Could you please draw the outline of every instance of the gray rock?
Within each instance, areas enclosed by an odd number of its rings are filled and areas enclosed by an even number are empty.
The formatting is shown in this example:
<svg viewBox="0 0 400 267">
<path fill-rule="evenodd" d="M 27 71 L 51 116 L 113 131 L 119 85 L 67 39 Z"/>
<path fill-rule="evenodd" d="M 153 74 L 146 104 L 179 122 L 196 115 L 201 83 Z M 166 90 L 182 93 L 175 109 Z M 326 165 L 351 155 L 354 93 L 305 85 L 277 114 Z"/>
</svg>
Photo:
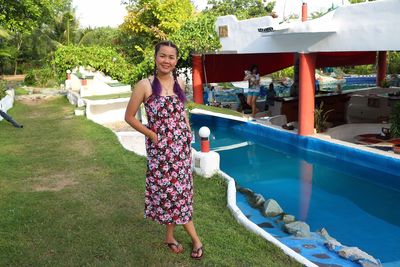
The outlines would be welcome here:
<svg viewBox="0 0 400 267">
<path fill-rule="evenodd" d="M 282 213 L 283 213 L 283 211 L 279 204 L 273 199 L 269 199 L 264 202 L 263 207 L 262 214 L 265 216 L 270 217 L 274 217 Z"/>
<path fill-rule="evenodd" d="M 284 216 L 283 214 L 282 221 L 286 224 L 291 223 L 295 221 L 295 216 L 289 214 L 285 214 Z"/>
<path fill-rule="evenodd" d="M 329 250 L 334 251 L 336 250 L 336 248 L 344 246 L 339 242 L 335 239 L 336 238 L 331 237 L 325 228 L 319 229 L 321 230 L 316 231 L 320 236 L 326 240 L 326 241 L 324 244 Z"/>
<path fill-rule="evenodd" d="M 335 239 L 333 237 L 332 239 L 325 242 L 324 245 L 331 251 L 336 251 L 336 249 L 342 247 L 343 245 Z"/>
<path fill-rule="evenodd" d="M 254 194 L 250 199 L 249 197 L 250 204 L 254 207 L 259 207 L 263 205 L 265 201 L 264 197 L 260 194 L 256 194 L 258 193 Z"/>
<path fill-rule="evenodd" d="M 368 261 L 359 261 L 359 264 L 363 267 L 380 267 L 383 265 L 381 264 L 377 265 L 377 264 L 372 263 Z"/>
<path fill-rule="evenodd" d="M 254 193 L 251 189 L 247 188 L 237 187 L 237 191 L 238 191 L 243 194 L 248 195 L 253 195 Z"/>
<path fill-rule="evenodd" d="M 294 221 L 296 222 L 289 223 L 285 225 L 284 226 L 284 231 L 297 237 L 311 237 L 310 229 L 309 225 L 304 222 L 298 221 Z"/>
<path fill-rule="evenodd" d="M 361 250 L 357 247 L 342 247 L 344 248 L 340 249 L 338 253 L 341 257 L 352 260 L 353 261 L 357 261 L 361 260 L 362 261 L 366 260 L 376 265 L 376 266 L 380 266 L 380 263 L 374 258 L 372 256 Z"/>
</svg>

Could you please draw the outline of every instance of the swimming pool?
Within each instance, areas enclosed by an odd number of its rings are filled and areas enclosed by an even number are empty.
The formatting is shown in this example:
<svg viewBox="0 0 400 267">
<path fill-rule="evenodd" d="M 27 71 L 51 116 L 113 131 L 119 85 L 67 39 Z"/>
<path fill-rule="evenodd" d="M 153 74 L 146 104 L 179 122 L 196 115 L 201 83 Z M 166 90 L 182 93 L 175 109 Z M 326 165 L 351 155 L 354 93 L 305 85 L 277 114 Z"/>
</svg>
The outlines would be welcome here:
<svg viewBox="0 0 400 267">
<path fill-rule="evenodd" d="M 241 187 L 247 187 L 267 198 L 272 198 L 278 201 L 285 212 L 295 215 L 297 219 L 307 222 L 313 231 L 323 227 L 335 238 L 346 246 L 356 246 L 386 263 L 400 261 L 400 210 L 397 206 L 400 202 L 400 160 L 393 158 L 385 157 L 312 138 L 302 137 L 286 132 L 256 124 L 236 121 L 210 116 L 194 114 L 191 119 L 195 130 L 205 125 L 211 129 L 211 148 L 219 150 L 221 158 L 221 169 L 236 180 Z M 224 146 L 229 146 L 239 144 L 236 148 L 224 150 Z M 243 212 L 252 207 L 240 206 Z M 193 146 L 198 150 L 198 142 Z"/>
</svg>

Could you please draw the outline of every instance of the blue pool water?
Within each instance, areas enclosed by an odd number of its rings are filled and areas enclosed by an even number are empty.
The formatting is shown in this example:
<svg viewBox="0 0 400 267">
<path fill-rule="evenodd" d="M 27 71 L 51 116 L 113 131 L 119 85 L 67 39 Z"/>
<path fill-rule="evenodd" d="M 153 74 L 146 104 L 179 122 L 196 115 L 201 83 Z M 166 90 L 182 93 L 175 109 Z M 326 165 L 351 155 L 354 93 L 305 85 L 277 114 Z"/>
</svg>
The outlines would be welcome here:
<svg viewBox="0 0 400 267">
<path fill-rule="evenodd" d="M 356 246 L 384 262 L 400 261 L 400 175 L 397 170 L 400 170 L 400 161 L 354 151 L 341 146 L 331 146 L 325 142 L 302 137 L 257 125 L 201 115 L 192 115 L 191 120 L 195 130 L 202 126 L 208 126 L 211 130 L 211 149 L 237 144 L 243 144 L 234 149 L 220 150 L 221 162 L 221 169 L 235 179 L 241 187 L 247 187 L 267 198 L 272 198 L 278 201 L 285 212 L 295 215 L 297 219 L 308 223 L 312 231 L 325 227 L 331 235 L 347 246 Z M 199 145 L 197 141 L 194 146 L 197 150 Z"/>
</svg>

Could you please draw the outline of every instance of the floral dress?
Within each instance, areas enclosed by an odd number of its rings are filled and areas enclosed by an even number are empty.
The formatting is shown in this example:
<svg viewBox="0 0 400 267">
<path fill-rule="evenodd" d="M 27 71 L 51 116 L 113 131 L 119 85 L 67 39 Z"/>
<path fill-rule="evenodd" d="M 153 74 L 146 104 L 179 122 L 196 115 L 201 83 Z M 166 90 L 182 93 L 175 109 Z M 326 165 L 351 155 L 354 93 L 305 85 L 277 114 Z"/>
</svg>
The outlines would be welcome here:
<svg viewBox="0 0 400 267">
<path fill-rule="evenodd" d="M 192 218 L 192 205 L 193 191 L 191 165 L 191 147 L 190 145 L 192 137 L 185 120 L 185 111 L 183 103 L 177 95 L 165 96 L 159 96 L 151 95 L 145 103 L 145 109 L 147 114 L 148 122 L 147 127 L 156 133 L 158 137 L 158 143 L 154 144 L 150 139 L 146 137 L 147 165 L 145 203 L 145 218 L 150 218 L 162 224 L 187 224 Z"/>
</svg>

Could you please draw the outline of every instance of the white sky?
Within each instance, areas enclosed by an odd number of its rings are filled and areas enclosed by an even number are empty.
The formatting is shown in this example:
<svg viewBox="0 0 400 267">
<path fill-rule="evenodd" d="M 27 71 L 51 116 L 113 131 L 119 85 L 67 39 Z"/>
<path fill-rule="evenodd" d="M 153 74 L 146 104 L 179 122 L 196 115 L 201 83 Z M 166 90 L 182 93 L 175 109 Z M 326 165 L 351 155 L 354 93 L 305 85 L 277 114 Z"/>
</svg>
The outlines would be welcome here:
<svg viewBox="0 0 400 267">
<path fill-rule="evenodd" d="M 73 0 L 73 6 L 76 7 L 76 14 L 79 19 L 80 25 L 83 28 L 90 26 L 95 27 L 107 26 L 116 27 L 122 23 L 123 19 L 127 12 L 124 5 L 121 5 L 121 0 Z M 194 3 L 195 7 L 200 10 L 205 8 L 207 0 L 190 0 Z"/>
<path fill-rule="evenodd" d="M 121 24 L 126 13 L 125 6 L 121 5 L 121 0 L 73 0 L 73 6 L 76 7 L 76 14 L 79 19 L 81 28 L 84 28 L 89 26 L 94 27 L 108 26 L 115 27 Z M 301 7 L 303 0 L 276 0 L 275 11 L 278 14 L 279 18 L 286 17 L 291 14 L 295 13 L 300 14 L 301 12 Z M 348 0 L 307 0 L 309 14 L 315 11 L 326 10 L 333 4 L 336 6 L 348 3 Z M 207 3 L 207 0 L 191 0 L 198 10 L 204 9 Z M 266 0 L 266 2 L 270 2 L 270 0 Z"/>
</svg>

